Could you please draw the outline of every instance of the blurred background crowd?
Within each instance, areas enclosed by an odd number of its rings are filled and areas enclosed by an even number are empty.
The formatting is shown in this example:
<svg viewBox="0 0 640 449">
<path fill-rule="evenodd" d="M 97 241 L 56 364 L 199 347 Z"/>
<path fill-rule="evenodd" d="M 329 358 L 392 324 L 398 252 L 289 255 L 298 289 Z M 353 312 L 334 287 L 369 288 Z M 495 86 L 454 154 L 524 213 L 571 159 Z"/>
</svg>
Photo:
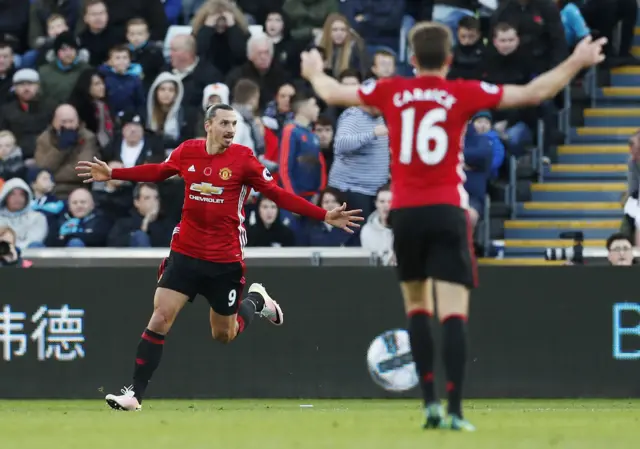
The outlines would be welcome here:
<svg viewBox="0 0 640 449">
<path fill-rule="evenodd" d="M 357 84 L 366 79 L 410 74 L 406 35 L 415 21 L 436 19 L 450 27 L 456 40 L 450 77 L 500 83 L 523 84 L 562 61 L 577 42 L 588 34 L 610 36 L 608 66 L 640 65 L 631 53 L 637 12 L 636 0 L 501 0 L 299 0 L 0 0 L 0 235 L 10 235 L 18 249 L 41 247 L 167 247 L 180 216 L 185 185 L 177 178 L 158 185 L 114 181 L 92 184 L 88 190 L 75 173 L 76 162 L 97 156 L 116 168 L 163 161 L 182 140 L 204 137 L 203 113 L 210 104 L 230 103 L 239 115 L 236 142 L 249 146 L 285 188 L 329 210 L 344 200 L 353 208 L 361 208 L 368 219 L 361 232 L 353 236 L 322 223 L 307 222 L 254 193 L 245 209 L 249 246 L 362 246 L 377 254 L 385 264 L 393 264 L 392 235 L 387 225 L 390 201 L 387 127 L 378 111 L 363 107 L 343 110 L 323 104 L 299 75 L 299 54 L 306 49 L 318 46 L 325 58 L 326 72 L 345 84 Z M 506 177 L 505 154 L 521 154 L 538 139 L 535 130 L 540 118 L 546 125 L 544 147 L 564 139 L 557 125 L 558 101 L 537 108 L 507 111 L 481 111 L 471 120 L 465 139 L 465 167 L 474 223 L 482 216 L 490 181 Z M 612 36 L 620 24 L 620 36 Z"/>
</svg>

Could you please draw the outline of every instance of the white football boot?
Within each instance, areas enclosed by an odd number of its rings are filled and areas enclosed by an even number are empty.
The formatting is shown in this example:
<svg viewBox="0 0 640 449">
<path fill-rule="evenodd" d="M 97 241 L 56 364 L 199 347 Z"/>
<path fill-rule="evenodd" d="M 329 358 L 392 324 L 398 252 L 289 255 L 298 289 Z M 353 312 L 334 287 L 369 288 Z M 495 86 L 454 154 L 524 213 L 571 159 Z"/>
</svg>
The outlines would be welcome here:
<svg viewBox="0 0 640 449">
<path fill-rule="evenodd" d="M 275 325 L 279 326 L 283 324 L 283 313 L 281 308 L 277 302 L 271 298 L 264 287 L 261 284 L 255 283 L 249 287 L 249 293 L 258 293 L 264 298 L 264 308 L 258 313 L 261 318 L 265 318 Z"/>
<path fill-rule="evenodd" d="M 114 410 L 127 411 L 140 411 L 142 408 L 141 404 L 138 401 L 134 394 L 133 386 L 129 386 L 122 389 L 122 395 L 116 395 L 110 394 L 106 395 L 105 399 L 107 404 Z"/>
</svg>

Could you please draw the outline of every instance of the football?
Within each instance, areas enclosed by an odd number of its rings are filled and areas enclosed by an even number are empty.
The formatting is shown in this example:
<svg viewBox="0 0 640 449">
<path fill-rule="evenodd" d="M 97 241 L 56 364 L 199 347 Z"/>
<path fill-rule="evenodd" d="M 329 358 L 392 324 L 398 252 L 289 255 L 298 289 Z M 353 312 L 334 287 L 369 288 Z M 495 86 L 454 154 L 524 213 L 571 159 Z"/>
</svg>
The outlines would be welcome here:
<svg viewBox="0 0 640 449">
<path fill-rule="evenodd" d="M 385 332 L 375 338 L 370 344 L 367 355 L 367 363 L 369 372 L 374 382 L 386 390 L 396 392 L 401 392 L 414 388 L 418 383 L 418 378 L 412 357 L 408 331 L 401 329 L 393 329 Z"/>
</svg>

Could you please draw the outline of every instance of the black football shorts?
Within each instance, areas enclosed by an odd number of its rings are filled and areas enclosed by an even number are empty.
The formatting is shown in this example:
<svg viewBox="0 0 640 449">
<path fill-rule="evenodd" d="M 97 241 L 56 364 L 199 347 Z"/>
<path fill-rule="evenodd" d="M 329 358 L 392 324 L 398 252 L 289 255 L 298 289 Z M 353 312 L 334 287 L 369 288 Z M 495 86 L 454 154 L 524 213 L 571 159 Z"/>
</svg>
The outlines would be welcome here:
<svg viewBox="0 0 640 449">
<path fill-rule="evenodd" d="M 217 263 L 194 258 L 172 251 L 169 257 L 163 260 L 159 270 L 158 281 L 158 286 L 179 292 L 189 297 L 191 303 L 198 294 L 205 297 L 209 303 L 212 310 L 220 315 L 229 316 L 236 313 L 242 296 L 245 281 L 243 265 L 239 262 L 227 263 Z"/>
<path fill-rule="evenodd" d="M 464 285 L 471 289 L 477 286 L 477 271 L 473 248 L 472 231 L 467 212 L 461 208 L 449 205 L 432 205 L 418 207 L 395 209 L 391 211 L 390 220 L 394 235 L 394 246 L 397 262 L 397 272 L 401 281 L 417 281 L 429 278 Z"/>
</svg>

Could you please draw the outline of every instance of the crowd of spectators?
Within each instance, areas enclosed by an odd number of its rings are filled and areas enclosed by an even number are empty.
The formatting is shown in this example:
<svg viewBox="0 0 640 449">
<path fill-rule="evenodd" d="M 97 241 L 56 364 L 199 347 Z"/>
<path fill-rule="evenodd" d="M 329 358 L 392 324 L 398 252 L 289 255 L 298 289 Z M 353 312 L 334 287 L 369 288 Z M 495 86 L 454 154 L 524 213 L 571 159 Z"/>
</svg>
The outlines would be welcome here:
<svg viewBox="0 0 640 449">
<path fill-rule="evenodd" d="M 619 48 L 608 45 L 609 65 L 635 64 L 630 52 L 637 11 L 635 0 L 587 0 L 583 3 L 548 0 L 503 0 L 493 9 L 470 0 L 99 0 L 0 0 L 0 185 L 0 230 L 13 236 L 17 247 L 167 247 L 180 214 L 185 189 L 180 179 L 171 179 L 160 185 L 120 182 L 95 183 L 89 191 L 73 171 L 77 161 L 100 157 L 116 168 L 163 161 L 182 140 L 204 137 L 203 114 L 211 104 L 230 103 L 239 116 L 236 142 L 249 146 L 286 189 L 328 209 L 343 201 L 364 211 L 369 221 L 354 237 L 323 223 L 307 222 L 254 193 L 246 207 L 249 246 L 363 246 L 378 254 L 385 263 L 394 264 L 391 233 L 387 226 L 390 201 L 388 131 L 379 111 L 365 107 L 341 109 L 320 102 L 299 75 L 299 53 L 313 46 L 321 49 L 327 72 L 345 84 L 357 84 L 366 79 L 412 74 L 407 62 L 406 34 L 415 21 L 435 19 L 450 26 L 456 42 L 450 77 L 520 85 L 560 62 L 579 39 L 590 33 L 612 37 L 617 22 L 623 22 Z M 534 128 L 539 117 L 553 125 L 555 106 L 551 103 L 532 110 L 483 111 L 471 119 L 465 141 L 467 184 L 474 223 L 482 216 L 488 182 L 504 175 L 505 153 L 523 154 L 534 139 Z"/>
</svg>

